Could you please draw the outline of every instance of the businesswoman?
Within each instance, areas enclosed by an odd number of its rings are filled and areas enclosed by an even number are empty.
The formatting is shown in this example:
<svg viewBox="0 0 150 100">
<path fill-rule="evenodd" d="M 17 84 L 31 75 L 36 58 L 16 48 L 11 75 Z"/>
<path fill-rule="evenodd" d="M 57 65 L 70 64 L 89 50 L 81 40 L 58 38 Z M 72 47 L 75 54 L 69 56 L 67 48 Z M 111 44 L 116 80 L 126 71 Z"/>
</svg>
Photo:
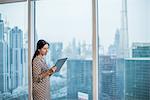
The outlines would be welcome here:
<svg viewBox="0 0 150 100">
<path fill-rule="evenodd" d="M 49 46 L 49 43 L 44 40 L 39 40 L 37 43 L 37 47 L 32 59 L 32 83 L 33 81 L 32 86 L 33 86 L 32 89 L 33 100 L 50 100 L 50 82 L 49 77 L 55 72 L 56 68 L 54 65 L 53 67 L 49 69 L 48 66 L 45 61 L 44 56 L 47 54 Z"/>
</svg>

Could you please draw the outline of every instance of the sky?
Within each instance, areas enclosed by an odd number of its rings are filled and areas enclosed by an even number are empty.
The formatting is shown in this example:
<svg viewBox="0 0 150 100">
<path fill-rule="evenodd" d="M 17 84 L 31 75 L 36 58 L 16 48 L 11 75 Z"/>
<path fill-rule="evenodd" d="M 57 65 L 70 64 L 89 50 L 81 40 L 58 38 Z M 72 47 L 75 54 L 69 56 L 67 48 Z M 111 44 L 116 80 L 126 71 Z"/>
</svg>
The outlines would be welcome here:
<svg viewBox="0 0 150 100">
<path fill-rule="evenodd" d="M 66 41 L 66 42 L 70 41 L 74 38 L 78 39 L 79 40 L 87 41 L 91 43 L 92 35 L 92 13 L 91 4 L 90 0 L 56 0 L 52 1 L 45 0 L 37 2 L 37 20 L 37 32 L 39 32 L 39 38 L 46 37 L 52 41 Z M 45 19 L 42 17 L 45 16 Z M 44 25 L 44 27 L 40 26 L 43 25 Z M 45 11 L 44 12 L 44 13 L 41 12 Z M 40 20 L 43 19 L 45 20 Z M 48 34 L 48 37 L 47 36 Z"/>
<path fill-rule="evenodd" d="M 2 4 L 0 4 L 0 11 L 2 18 L 6 23 L 7 21 L 7 25 L 11 27 L 11 28 L 17 26 L 24 31 L 28 32 L 27 31 L 27 3 L 23 2 L 24 3 L 20 2 L 22 3 L 19 2 L 19 3 Z"/>
<path fill-rule="evenodd" d="M 87 43 L 91 43 L 92 41 L 92 7 L 91 0 L 40 0 L 42 1 L 37 1 L 36 8 L 36 29 L 38 36 L 39 39 L 43 38 L 50 42 L 57 41 L 66 43 L 70 42 L 73 38 L 75 38 L 79 41 L 86 41 Z M 150 1 L 148 0 L 128 0 L 128 25 L 129 31 L 128 29 L 130 47 L 131 46 L 132 42 L 150 42 Z M 99 28 L 100 44 L 104 46 L 105 49 L 109 47 L 109 45 L 113 43 L 115 34 L 117 28 L 120 29 L 121 21 L 121 4 L 122 6 L 121 0 L 99 0 L 99 15 Z M 19 26 L 25 32 L 27 32 L 27 3 L 20 3 L 12 4 L 14 3 L 10 4 L 1 4 L 0 7 L 0 13 L 2 13 L 3 18 L 6 19 L 11 27 L 15 26 Z"/>
<path fill-rule="evenodd" d="M 128 27 L 129 43 L 130 47 L 133 41 L 134 42 L 150 42 L 150 34 L 149 26 L 150 20 L 149 22 L 150 16 L 147 14 L 150 14 L 150 10 L 149 12 L 150 6 L 150 1 L 148 0 L 129 0 L 127 1 L 128 21 Z M 100 0 L 99 4 L 100 6 L 99 14 L 100 22 L 100 36 L 101 44 L 105 46 L 106 48 L 111 44 L 113 43 L 116 30 L 118 27 L 120 30 L 121 22 L 121 8 L 122 4 L 121 0 Z"/>
</svg>

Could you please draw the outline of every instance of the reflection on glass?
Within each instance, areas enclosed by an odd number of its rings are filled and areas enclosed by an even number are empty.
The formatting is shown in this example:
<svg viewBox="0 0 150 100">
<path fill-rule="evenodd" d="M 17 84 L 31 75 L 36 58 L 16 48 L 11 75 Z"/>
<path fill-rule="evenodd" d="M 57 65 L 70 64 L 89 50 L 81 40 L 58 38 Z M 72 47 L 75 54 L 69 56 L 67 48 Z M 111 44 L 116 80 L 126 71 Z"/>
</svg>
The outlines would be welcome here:
<svg viewBox="0 0 150 100">
<path fill-rule="evenodd" d="M 99 48 L 100 52 L 99 57 L 100 57 L 99 64 L 99 94 L 100 92 L 99 99 L 102 100 L 150 100 L 150 66 L 150 29 L 148 28 L 150 23 L 149 17 L 150 13 L 148 10 L 149 8 L 150 2 L 146 0 L 127 0 L 114 0 L 101 0 L 99 3 L 99 9 L 100 27 L 99 27 L 101 31 L 99 35 L 100 37 L 100 44 Z"/>
<path fill-rule="evenodd" d="M 50 43 L 49 52 L 46 58 L 48 65 L 51 66 L 55 63 L 58 58 L 68 57 L 67 61 L 59 73 L 55 73 L 51 78 L 50 76 L 51 83 L 50 81 L 51 88 L 50 86 L 51 98 L 53 100 L 92 100 L 92 44 L 92 15 L 91 11 L 92 9 L 91 4 L 91 0 L 55 0 L 51 1 L 47 0 L 42 0 L 44 1 L 37 1 L 36 4 L 36 27 L 37 31 L 36 36 L 38 41 L 40 39 L 44 39 L 46 40 Z"/>
<path fill-rule="evenodd" d="M 28 98 L 28 63 L 27 56 L 28 58 L 27 51 L 27 47 L 28 43 L 27 38 L 27 30 L 26 23 L 25 23 L 27 20 L 27 11 L 25 10 L 27 6 L 25 2 L 23 3 L 19 3 L 5 4 L 1 4 L 0 7 L 0 56 L 0 100 L 27 100 Z"/>
</svg>

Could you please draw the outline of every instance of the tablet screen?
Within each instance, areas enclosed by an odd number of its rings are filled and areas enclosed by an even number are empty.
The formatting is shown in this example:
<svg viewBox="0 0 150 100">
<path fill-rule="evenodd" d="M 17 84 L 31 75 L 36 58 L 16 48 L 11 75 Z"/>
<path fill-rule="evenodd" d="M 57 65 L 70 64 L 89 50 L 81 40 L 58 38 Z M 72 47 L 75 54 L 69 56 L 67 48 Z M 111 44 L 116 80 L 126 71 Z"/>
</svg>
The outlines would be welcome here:
<svg viewBox="0 0 150 100">
<path fill-rule="evenodd" d="M 61 58 L 63 59 L 58 59 L 56 62 L 55 66 L 57 67 L 56 72 L 60 71 L 61 68 L 67 59 L 68 58 Z"/>
</svg>

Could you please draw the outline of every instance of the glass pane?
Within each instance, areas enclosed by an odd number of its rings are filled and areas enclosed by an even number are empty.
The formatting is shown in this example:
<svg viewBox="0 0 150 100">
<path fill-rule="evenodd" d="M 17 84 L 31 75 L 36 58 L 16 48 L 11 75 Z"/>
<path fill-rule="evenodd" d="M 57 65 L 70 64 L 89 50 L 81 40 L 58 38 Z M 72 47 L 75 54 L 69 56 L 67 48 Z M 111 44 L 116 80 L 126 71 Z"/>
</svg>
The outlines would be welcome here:
<svg viewBox="0 0 150 100">
<path fill-rule="evenodd" d="M 99 94 L 100 92 L 99 99 L 102 100 L 150 100 L 150 44 L 150 11 L 149 13 L 150 5 L 150 1 L 146 0 L 100 0 L 99 4 L 99 17 L 100 21 L 99 24 L 100 34 L 99 32 L 100 40 L 100 46 L 99 48 L 100 52 L 99 56 L 100 58 L 99 63 L 100 61 L 99 70 Z"/>
<path fill-rule="evenodd" d="M 28 53 L 27 47 L 28 43 L 27 34 L 27 5 L 26 1 L 21 3 L 1 4 L 0 7 L 0 56 L 0 81 L 0 100 L 27 100 L 28 98 Z"/>
<path fill-rule="evenodd" d="M 37 31 L 36 38 L 37 36 L 36 40 L 43 39 L 49 42 L 50 46 L 49 47 L 49 52 L 46 57 L 46 61 L 49 66 L 50 67 L 54 65 L 57 59 L 65 57 L 69 57 L 67 61 L 61 70 L 57 73 L 50 77 L 50 89 L 51 99 L 54 100 L 88 100 L 92 100 L 92 0 L 42 0 L 36 2 L 36 27 Z"/>
</svg>

